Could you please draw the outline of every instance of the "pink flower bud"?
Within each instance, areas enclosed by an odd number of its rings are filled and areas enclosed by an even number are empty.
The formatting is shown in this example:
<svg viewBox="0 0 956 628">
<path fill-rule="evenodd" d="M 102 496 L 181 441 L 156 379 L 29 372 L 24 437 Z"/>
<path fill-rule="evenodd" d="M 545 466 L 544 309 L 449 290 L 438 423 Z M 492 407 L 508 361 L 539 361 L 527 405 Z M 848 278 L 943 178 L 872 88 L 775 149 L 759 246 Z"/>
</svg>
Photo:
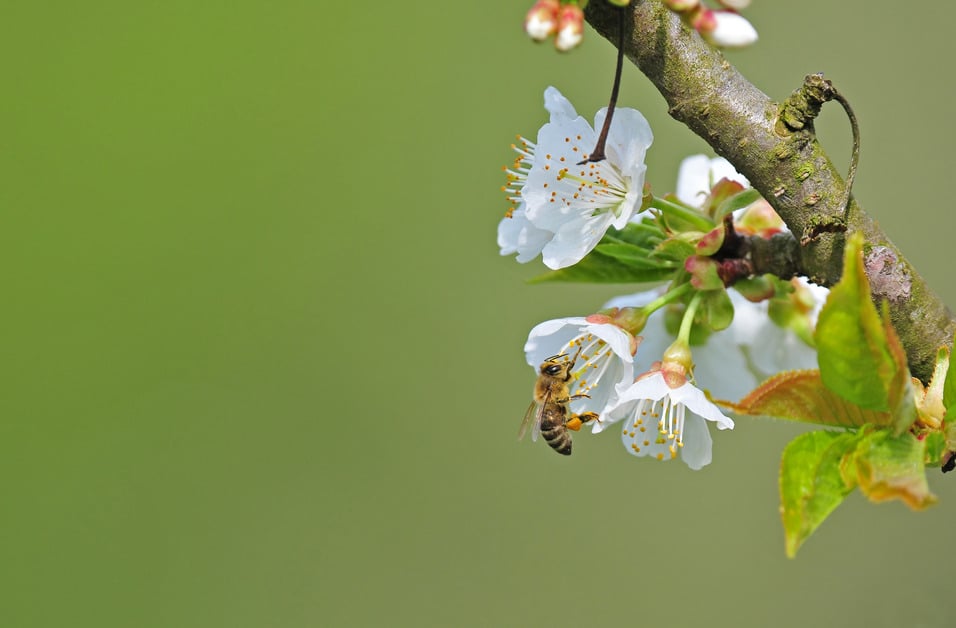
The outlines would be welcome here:
<svg viewBox="0 0 956 628">
<path fill-rule="evenodd" d="M 692 27 L 701 34 L 705 36 L 716 28 L 717 24 L 713 11 L 707 7 L 699 6 L 689 16 L 689 21 Z"/>
<path fill-rule="evenodd" d="M 584 14 L 580 7 L 575 4 L 569 4 L 561 7 L 558 17 L 558 29 L 555 41 L 555 45 L 558 50 L 564 52 L 570 50 L 580 44 L 583 38 L 584 24 Z"/>
<path fill-rule="evenodd" d="M 524 28 L 529 37 L 536 41 L 541 41 L 557 31 L 558 15 L 560 7 L 559 0 L 538 0 L 528 12 L 525 19 Z"/>
</svg>

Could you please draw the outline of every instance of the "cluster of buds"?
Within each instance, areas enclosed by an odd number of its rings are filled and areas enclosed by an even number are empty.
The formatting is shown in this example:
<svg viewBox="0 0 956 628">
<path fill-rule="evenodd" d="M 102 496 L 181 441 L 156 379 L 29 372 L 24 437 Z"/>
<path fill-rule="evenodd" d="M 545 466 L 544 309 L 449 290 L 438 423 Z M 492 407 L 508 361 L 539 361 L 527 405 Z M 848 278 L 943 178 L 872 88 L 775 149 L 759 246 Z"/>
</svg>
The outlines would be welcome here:
<svg viewBox="0 0 956 628">
<path fill-rule="evenodd" d="M 699 0 L 664 0 L 665 5 L 680 15 L 683 21 L 696 30 L 711 44 L 719 47 L 730 48 L 746 47 L 756 42 L 758 37 L 757 32 L 747 19 L 741 16 L 738 11 L 748 6 L 751 0 L 719 0 L 722 9 L 710 9 Z"/>
<path fill-rule="evenodd" d="M 562 3 L 558 0 L 538 0 L 528 12 L 525 19 L 525 30 L 529 37 L 536 41 L 543 41 L 553 35 L 555 46 L 558 50 L 563 52 L 571 50 L 580 44 L 583 38 L 584 26 L 584 16 L 582 8 L 575 1 Z"/>
</svg>

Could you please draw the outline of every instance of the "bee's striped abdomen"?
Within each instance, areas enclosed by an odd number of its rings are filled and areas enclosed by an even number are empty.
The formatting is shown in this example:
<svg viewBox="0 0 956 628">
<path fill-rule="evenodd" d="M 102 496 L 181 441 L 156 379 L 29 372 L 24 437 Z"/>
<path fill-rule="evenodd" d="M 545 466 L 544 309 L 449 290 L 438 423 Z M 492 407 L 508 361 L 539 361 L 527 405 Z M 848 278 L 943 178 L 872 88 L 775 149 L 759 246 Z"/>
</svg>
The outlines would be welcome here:
<svg viewBox="0 0 956 628">
<path fill-rule="evenodd" d="M 540 432 L 542 436 L 549 446 L 559 453 L 565 455 L 570 455 L 572 450 L 572 441 L 570 433 L 565 424 L 565 420 L 567 409 L 562 405 L 556 404 L 554 409 L 550 408 L 546 409 L 541 419 Z"/>
</svg>

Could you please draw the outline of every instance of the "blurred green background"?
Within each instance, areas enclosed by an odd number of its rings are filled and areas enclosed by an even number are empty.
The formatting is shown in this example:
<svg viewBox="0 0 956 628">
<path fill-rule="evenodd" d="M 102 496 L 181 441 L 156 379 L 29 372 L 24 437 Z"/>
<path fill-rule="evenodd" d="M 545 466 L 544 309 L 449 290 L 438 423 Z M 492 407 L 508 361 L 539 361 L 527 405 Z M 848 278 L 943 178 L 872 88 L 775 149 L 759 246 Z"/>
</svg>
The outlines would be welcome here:
<svg viewBox="0 0 956 628">
<path fill-rule="evenodd" d="M 0 398 L 0 626 L 167 627 L 693 625 L 740 626 L 952 626 L 956 618 L 948 537 L 956 514 L 956 478 L 929 474 L 942 503 L 919 515 L 898 504 L 872 506 L 854 494 L 791 561 L 784 558 L 776 485 L 779 455 L 798 427 L 747 420 L 716 438 L 714 464 L 700 472 L 626 456 L 617 437 L 580 437 L 571 460 L 514 438 L 535 378 L 521 351 L 528 329 L 543 319 L 587 313 L 627 287 L 529 286 L 523 282 L 542 268 L 498 257 L 494 230 L 507 205 L 499 190 L 515 133 L 532 136 L 543 121 L 542 89 L 554 83 L 589 117 L 606 102 L 614 63 L 613 48 L 590 31 L 582 48 L 566 56 L 525 40 L 520 25 L 531 0 L 433 3 L 171 2 L 11 3 L 4 7 L 0 41 L 4 89 L 0 104 L 0 264 L 3 268 L 2 391 Z M 943 3 L 902 22 L 898 3 L 761 0 L 746 12 L 762 34 L 756 48 L 727 55 L 769 95 L 782 99 L 810 72 L 824 71 L 853 103 L 862 125 L 863 149 L 855 193 L 948 303 L 956 303 L 950 272 L 953 125 L 947 124 L 956 85 L 948 75 L 954 5 Z M 620 103 L 643 110 L 656 132 L 647 175 L 656 190 L 672 189 L 679 159 L 707 147 L 667 116 L 664 101 L 633 67 L 627 66 Z M 825 110 L 818 128 L 836 163 L 848 163 L 850 134 L 840 107 Z"/>
</svg>

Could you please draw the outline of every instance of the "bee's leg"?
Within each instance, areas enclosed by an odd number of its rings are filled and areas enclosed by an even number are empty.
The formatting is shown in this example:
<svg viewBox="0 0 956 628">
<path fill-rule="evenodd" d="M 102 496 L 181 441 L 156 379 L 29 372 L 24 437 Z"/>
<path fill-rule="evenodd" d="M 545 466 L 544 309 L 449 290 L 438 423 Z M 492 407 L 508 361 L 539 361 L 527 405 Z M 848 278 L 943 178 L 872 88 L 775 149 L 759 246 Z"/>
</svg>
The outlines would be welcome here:
<svg viewBox="0 0 956 628">
<path fill-rule="evenodd" d="M 551 398 L 555 403 L 560 404 L 568 403 L 569 401 L 580 398 L 590 398 L 591 395 L 580 393 L 565 397 L 559 397 L 555 396 Z"/>
<path fill-rule="evenodd" d="M 565 422 L 566 427 L 574 431 L 578 431 L 585 424 L 598 418 L 598 414 L 593 412 L 585 412 L 583 413 L 570 415 Z"/>
</svg>

